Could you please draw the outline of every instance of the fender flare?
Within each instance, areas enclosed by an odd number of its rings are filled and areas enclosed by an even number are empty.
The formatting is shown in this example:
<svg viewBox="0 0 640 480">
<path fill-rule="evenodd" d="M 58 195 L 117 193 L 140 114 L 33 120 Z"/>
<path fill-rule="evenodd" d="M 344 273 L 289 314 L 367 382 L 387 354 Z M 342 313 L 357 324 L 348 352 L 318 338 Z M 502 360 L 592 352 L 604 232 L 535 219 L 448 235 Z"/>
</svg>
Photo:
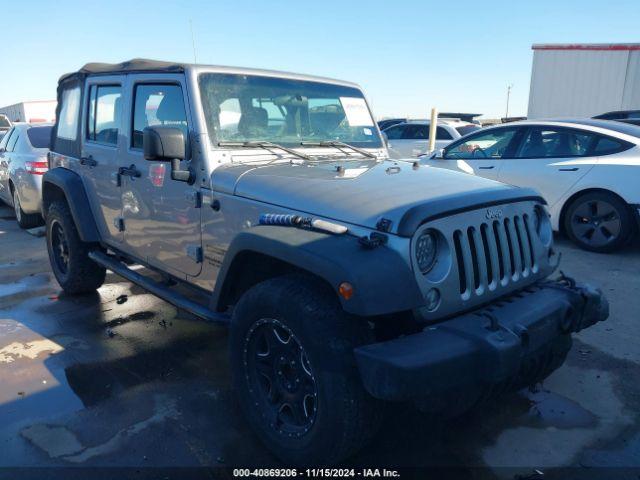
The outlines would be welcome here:
<svg viewBox="0 0 640 480">
<path fill-rule="evenodd" d="M 63 194 L 69 207 L 81 240 L 85 242 L 100 242 L 101 238 L 93 215 L 89 205 L 89 201 L 81 177 L 76 173 L 68 169 L 62 167 L 58 167 L 50 170 L 45 173 L 42 180 L 42 199 L 43 211 L 45 215 L 49 205 L 55 200 L 55 189 L 60 190 Z"/>
<path fill-rule="evenodd" d="M 222 262 L 210 305 L 216 310 L 224 309 L 228 305 L 222 305 L 224 291 L 233 280 L 231 273 L 236 258 L 243 252 L 252 252 L 270 257 L 317 276 L 326 281 L 336 294 L 341 283 L 347 281 L 353 286 L 354 294 L 348 301 L 337 295 L 345 311 L 360 316 L 375 316 L 410 310 L 424 303 L 422 296 L 411 268 L 397 252 L 384 246 L 373 249 L 363 249 L 356 237 L 349 235 L 335 235 L 290 227 L 274 226 L 255 226 L 238 234 L 230 244 Z M 205 261 L 207 261 L 207 251 L 205 247 Z"/>
</svg>

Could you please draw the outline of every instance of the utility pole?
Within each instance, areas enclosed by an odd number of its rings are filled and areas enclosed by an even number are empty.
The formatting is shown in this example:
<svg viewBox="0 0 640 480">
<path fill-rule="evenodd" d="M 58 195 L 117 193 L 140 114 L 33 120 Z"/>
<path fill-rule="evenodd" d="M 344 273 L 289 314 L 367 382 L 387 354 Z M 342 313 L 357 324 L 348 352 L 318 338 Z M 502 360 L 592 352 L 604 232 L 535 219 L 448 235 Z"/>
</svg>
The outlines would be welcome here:
<svg viewBox="0 0 640 480">
<path fill-rule="evenodd" d="M 510 93 L 513 86 L 513 84 L 508 84 L 507 89 L 506 111 L 505 118 L 507 118 L 509 117 L 509 109 Z"/>
</svg>

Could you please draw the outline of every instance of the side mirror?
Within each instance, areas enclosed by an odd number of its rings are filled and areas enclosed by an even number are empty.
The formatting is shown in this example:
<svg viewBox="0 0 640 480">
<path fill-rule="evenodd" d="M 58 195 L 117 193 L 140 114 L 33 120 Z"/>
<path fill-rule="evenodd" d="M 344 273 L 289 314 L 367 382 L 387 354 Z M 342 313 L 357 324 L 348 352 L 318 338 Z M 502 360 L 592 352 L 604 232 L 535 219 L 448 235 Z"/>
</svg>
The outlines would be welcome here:
<svg viewBox="0 0 640 480">
<path fill-rule="evenodd" d="M 444 157 L 444 149 L 439 149 L 435 151 L 434 152 L 431 157 L 433 159 L 443 159 Z"/>
<path fill-rule="evenodd" d="M 171 177 L 173 180 L 182 181 L 192 184 L 195 180 L 195 175 L 191 168 L 187 170 L 181 170 L 180 165 L 180 161 L 186 159 L 185 138 L 182 129 L 168 126 L 150 126 L 143 129 L 143 150 L 145 159 L 149 161 L 171 161 Z"/>
</svg>

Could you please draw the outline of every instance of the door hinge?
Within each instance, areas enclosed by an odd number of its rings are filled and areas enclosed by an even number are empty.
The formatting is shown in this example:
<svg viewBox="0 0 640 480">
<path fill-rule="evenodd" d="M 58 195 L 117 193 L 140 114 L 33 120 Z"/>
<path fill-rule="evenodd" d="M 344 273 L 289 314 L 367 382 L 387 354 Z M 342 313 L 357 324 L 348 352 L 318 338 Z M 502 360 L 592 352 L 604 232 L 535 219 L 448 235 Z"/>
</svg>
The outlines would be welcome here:
<svg viewBox="0 0 640 480">
<path fill-rule="evenodd" d="M 125 230 L 124 218 L 120 217 L 116 217 L 115 219 L 114 217 L 114 226 L 116 227 L 117 231 L 122 232 Z"/>
<path fill-rule="evenodd" d="M 185 197 L 188 202 L 195 208 L 201 208 L 202 202 L 202 196 L 200 192 L 195 190 L 189 190 L 185 192 Z"/>
<path fill-rule="evenodd" d="M 197 263 L 201 263 L 202 261 L 202 255 L 203 257 L 202 249 L 200 246 L 194 245 L 188 245 L 187 248 L 187 255 L 193 260 Z"/>
</svg>

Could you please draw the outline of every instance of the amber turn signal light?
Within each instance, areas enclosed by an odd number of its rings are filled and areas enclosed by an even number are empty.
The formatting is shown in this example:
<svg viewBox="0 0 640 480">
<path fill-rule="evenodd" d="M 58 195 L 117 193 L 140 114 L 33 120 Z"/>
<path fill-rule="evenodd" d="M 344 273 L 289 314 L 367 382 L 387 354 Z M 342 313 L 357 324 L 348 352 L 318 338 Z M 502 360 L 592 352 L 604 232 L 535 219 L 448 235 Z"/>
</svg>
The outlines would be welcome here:
<svg viewBox="0 0 640 480">
<path fill-rule="evenodd" d="M 339 286 L 339 292 L 340 296 L 346 300 L 348 300 L 353 297 L 354 291 L 353 287 L 350 283 L 346 282 L 342 282 Z"/>
</svg>

